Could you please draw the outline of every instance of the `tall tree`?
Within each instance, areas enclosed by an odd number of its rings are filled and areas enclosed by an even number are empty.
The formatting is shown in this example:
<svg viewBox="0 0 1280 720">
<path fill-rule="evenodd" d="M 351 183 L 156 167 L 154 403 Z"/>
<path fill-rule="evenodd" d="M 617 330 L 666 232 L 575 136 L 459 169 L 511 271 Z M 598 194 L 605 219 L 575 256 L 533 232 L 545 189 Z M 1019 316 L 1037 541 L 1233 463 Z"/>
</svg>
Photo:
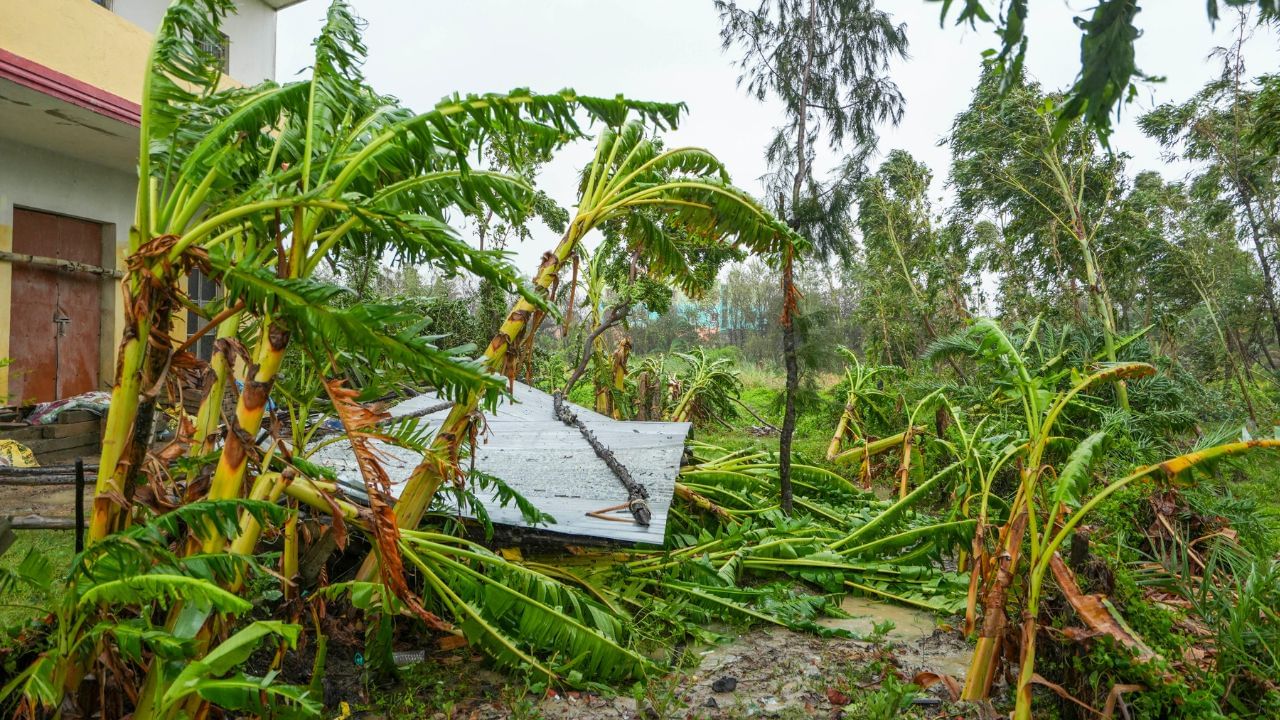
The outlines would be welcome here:
<svg viewBox="0 0 1280 720">
<path fill-rule="evenodd" d="M 1180 151 L 1183 158 L 1196 163 L 1198 167 L 1192 178 L 1191 191 L 1204 206 L 1216 206 L 1237 216 L 1243 237 L 1252 247 L 1262 272 L 1266 290 L 1264 300 L 1276 339 L 1280 342 L 1280 294 L 1277 290 L 1276 239 L 1280 231 L 1280 161 L 1263 143 L 1256 142 L 1259 122 L 1267 117 L 1252 111 L 1259 94 L 1246 88 L 1243 48 L 1248 36 L 1248 20 L 1241 16 L 1236 42 L 1216 52 L 1222 62 L 1221 73 L 1186 102 L 1162 104 L 1139 119 L 1140 128 L 1169 151 Z"/>
<path fill-rule="evenodd" d="M 777 215 L 812 244 L 812 253 L 825 261 L 834 255 L 847 262 L 852 256 L 850 212 L 855 184 L 864 173 L 866 161 L 877 145 L 879 124 L 899 121 L 904 107 L 903 95 L 887 75 L 891 61 L 907 56 L 905 25 L 897 24 L 869 0 L 762 0 L 753 10 L 730 0 L 715 1 L 722 23 L 721 36 L 724 48 L 741 51 L 739 83 L 761 102 L 770 96 L 781 103 L 786 117 L 766 151 L 772 170 L 767 180 L 768 201 Z M 782 252 L 783 311 L 782 316 L 784 361 L 787 375 L 784 422 L 781 429 L 779 468 L 781 505 L 788 513 L 791 507 L 790 456 L 796 418 L 795 399 L 799 384 L 794 315 L 799 310 L 794 283 L 796 252 L 790 246 Z M 829 150 L 841 154 L 833 177 L 824 181 L 815 176 L 814 166 L 819 143 L 825 141 Z"/>
<path fill-rule="evenodd" d="M 881 333 L 870 333 L 867 344 L 884 343 L 884 360 L 892 362 L 892 347 L 899 335 L 908 350 L 904 363 L 919 355 L 927 343 L 950 331 L 958 321 L 967 318 L 971 265 L 968 234 L 958 226 L 936 227 L 927 195 L 932 177 L 930 169 L 903 150 L 892 150 L 874 174 L 858 185 L 858 222 L 862 243 L 860 259 L 861 286 L 875 288 L 875 297 L 854 313 L 869 327 L 880 326 Z M 882 307 L 897 320 L 892 334 L 886 318 L 879 314 Z"/>
<path fill-rule="evenodd" d="M 1054 99 L 1043 94 L 1039 86 L 1021 76 L 1012 80 L 989 69 L 983 75 L 969 108 L 955 119 L 950 140 L 953 156 L 951 181 L 957 191 L 958 205 L 963 212 L 988 212 L 1001 220 L 1006 251 L 992 255 L 1001 264 L 991 269 L 1046 285 L 1039 294 L 1045 301 L 1056 295 L 1074 299 L 1081 284 L 1094 318 L 1101 326 L 1106 359 L 1116 362 L 1117 323 L 1102 264 L 1098 236 L 1112 217 L 1123 181 L 1124 156 L 1100 152 L 1093 130 L 1081 123 L 1073 123 L 1065 134 L 1056 134 L 1047 111 Z M 1129 407 L 1124 381 L 1116 383 L 1117 400 L 1126 411 Z M 1039 270 L 1029 276 L 1020 271 L 1030 266 Z"/>
<path fill-rule="evenodd" d="M 1080 69 L 1074 83 L 1053 107 L 1057 120 L 1055 135 L 1062 135 L 1074 121 L 1080 120 L 1096 132 L 1105 145 L 1111 133 L 1113 113 L 1117 117 L 1122 106 L 1138 97 L 1138 82 L 1157 82 L 1163 79 L 1138 69 L 1135 42 L 1143 35 L 1138 19 L 1141 8 L 1137 0 L 1097 0 L 1086 16 L 1076 16 L 1073 20 L 1080 33 Z M 1000 40 L 1000 51 L 990 51 L 995 68 L 1009 79 L 1020 77 L 1028 45 L 1026 26 L 1030 3 L 1026 0 L 993 0 L 988 10 L 988 0 L 926 0 L 941 4 L 941 21 L 945 22 L 953 5 L 959 6 L 955 21 L 975 27 L 978 21 L 995 24 Z M 1275 22 L 1280 16 L 1280 1 L 1266 0 L 1207 0 L 1206 9 L 1210 25 L 1218 22 L 1220 5 L 1247 9 L 1256 5 L 1262 22 Z M 1159 9 L 1183 14 L 1182 8 L 1170 9 L 1162 2 Z"/>
</svg>

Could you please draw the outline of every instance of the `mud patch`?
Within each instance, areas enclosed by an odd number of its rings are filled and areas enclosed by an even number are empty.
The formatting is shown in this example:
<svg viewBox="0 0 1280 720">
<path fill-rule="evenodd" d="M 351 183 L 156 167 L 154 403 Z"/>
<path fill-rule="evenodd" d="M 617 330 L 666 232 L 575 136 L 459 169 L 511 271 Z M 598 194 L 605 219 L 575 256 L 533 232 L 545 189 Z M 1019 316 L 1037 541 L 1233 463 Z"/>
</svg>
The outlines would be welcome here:
<svg viewBox="0 0 1280 720">
<path fill-rule="evenodd" d="M 15 516 L 36 515 L 49 518 L 74 518 L 75 488 L 71 484 L 45 487 L 17 486 L 0 486 L 0 515 L 11 515 Z M 94 491 L 94 477 L 87 477 L 85 495 L 86 508 L 91 508 Z"/>
<path fill-rule="evenodd" d="M 873 603 L 849 607 L 896 618 L 903 622 L 879 643 L 837 638 L 822 638 L 774 628 L 753 629 L 714 646 L 687 650 L 687 665 L 697 665 L 654 680 L 644 689 L 617 688 L 617 695 L 552 691 L 534 697 L 520 680 L 484 668 L 479 658 L 464 650 L 450 658 L 429 660 L 469 684 L 464 693 L 452 695 L 447 707 L 382 707 L 368 718 L 420 712 L 422 717 L 492 719 L 515 717 L 542 718 L 561 720 L 659 718 L 859 718 L 887 683 L 901 687 L 923 670 L 956 676 L 967 666 L 969 647 L 926 613 Z M 964 718 L 966 711 L 951 706 L 941 685 L 927 691 L 907 694 L 898 716 Z M 459 688 L 447 677 L 430 681 L 433 686 Z"/>
<path fill-rule="evenodd" d="M 912 672 L 929 671 L 963 680 L 966 673 L 972 649 L 953 629 L 952 625 L 925 611 L 875 601 L 860 597 L 846 596 L 840 607 L 850 618 L 831 618 L 819 620 L 822 626 L 844 629 L 865 638 L 876 635 L 877 625 L 883 630 L 886 622 L 893 625 L 883 634 L 883 642 L 891 649 L 902 668 Z"/>
</svg>

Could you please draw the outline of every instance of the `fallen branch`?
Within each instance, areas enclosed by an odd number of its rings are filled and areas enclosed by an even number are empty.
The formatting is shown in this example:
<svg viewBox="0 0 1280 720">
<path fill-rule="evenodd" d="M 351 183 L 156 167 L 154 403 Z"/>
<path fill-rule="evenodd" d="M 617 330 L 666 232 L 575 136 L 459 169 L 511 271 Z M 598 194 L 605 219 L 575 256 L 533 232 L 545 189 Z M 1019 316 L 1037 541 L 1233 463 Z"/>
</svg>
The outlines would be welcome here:
<svg viewBox="0 0 1280 720">
<path fill-rule="evenodd" d="M 619 462 L 611 450 L 604 446 L 580 418 L 565 404 L 563 394 L 555 393 L 553 397 L 555 415 L 563 424 L 576 427 L 582 436 L 592 448 L 598 457 L 603 460 L 627 491 L 628 495 L 627 507 L 633 516 L 637 524 L 648 527 L 652 516 L 648 503 L 648 493 L 644 486 L 633 479 L 628 469 Z"/>
<path fill-rule="evenodd" d="M 685 500 L 699 509 L 711 513 L 723 521 L 731 521 L 731 514 L 725 509 L 704 496 L 694 491 L 689 487 L 679 483 L 675 483 L 675 496 Z"/>
<path fill-rule="evenodd" d="M 776 432 L 780 432 L 779 428 L 774 425 L 755 412 L 754 410 L 743 402 L 737 397 L 731 396 L 731 400 L 746 410 L 750 415 L 764 426 Z"/>
<path fill-rule="evenodd" d="M 630 304 L 620 304 L 613 306 L 604 321 L 594 329 L 584 342 L 581 360 L 566 385 L 562 393 L 567 398 L 574 386 L 585 372 L 593 352 L 594 342 L 607 330 L 618 325 L 628 315 L 630 308 Z"/>
</svg>

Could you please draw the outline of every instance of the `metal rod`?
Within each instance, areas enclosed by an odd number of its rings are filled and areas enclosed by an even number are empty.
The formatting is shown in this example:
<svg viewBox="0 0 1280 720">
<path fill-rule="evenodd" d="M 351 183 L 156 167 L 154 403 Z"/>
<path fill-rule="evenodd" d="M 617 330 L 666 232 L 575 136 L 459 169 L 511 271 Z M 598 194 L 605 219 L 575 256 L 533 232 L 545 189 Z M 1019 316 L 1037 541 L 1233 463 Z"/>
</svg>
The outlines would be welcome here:
<svg viewBox="0 0 1280 720">
<path fill-rule="evenodd" d="M 78 554 L 84 551 L 84 494 L 86 482 L 83 459 L 78 457 L 75 462 L 75 552 Z"/>
</svg>

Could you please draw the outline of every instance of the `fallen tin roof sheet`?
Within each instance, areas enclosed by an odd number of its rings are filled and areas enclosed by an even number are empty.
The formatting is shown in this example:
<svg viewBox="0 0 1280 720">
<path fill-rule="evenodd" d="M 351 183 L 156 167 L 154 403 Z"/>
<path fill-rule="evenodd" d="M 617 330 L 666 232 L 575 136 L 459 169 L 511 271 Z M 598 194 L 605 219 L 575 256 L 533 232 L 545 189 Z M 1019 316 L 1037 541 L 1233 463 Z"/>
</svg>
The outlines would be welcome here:
<svg viewBox="0 0 1280 720">
<path fill-rule="evenodd" d="M 541 530 L 568 535 L 609 539 L 631 543 L 662 544 L 689 423 L 619 421 L 575 405 L 571 406 L 586 425 L 648 491 L 652 518 L 648 528 L 636 524 L 626 510 L 609 514 L 623 521 L 602 520 L 585 513 L 627 503 L 627 494 L 621 483 L 575 428 L 565 425 L 555 417 L 551 395 L 517 382 L 512 399 L 502 401 L 495 412 L 486 414 L 487 429 L 476 452 L 476 470 L 499 478 L 557 521 L 554 525 L 540 526 Z M 340 441 L 321 449 L 309 460 L 336 470 L 342 485 L 363 496 L 363 484 L 350 445 Z M 397 497 L 420 458 L 417 453 L 374 441 Z M 514 504 L 503 508 L 492 491 L 477 491 L 493 523 L 530 528 Z M 402 402 L 389 410 L 393 418 L 407 415 L 441 403 L 435 394 L 425 394 Z M 423 421 L 436 428 L 447 415 L 447 409 L 424 416 Z"/>
</svg>

